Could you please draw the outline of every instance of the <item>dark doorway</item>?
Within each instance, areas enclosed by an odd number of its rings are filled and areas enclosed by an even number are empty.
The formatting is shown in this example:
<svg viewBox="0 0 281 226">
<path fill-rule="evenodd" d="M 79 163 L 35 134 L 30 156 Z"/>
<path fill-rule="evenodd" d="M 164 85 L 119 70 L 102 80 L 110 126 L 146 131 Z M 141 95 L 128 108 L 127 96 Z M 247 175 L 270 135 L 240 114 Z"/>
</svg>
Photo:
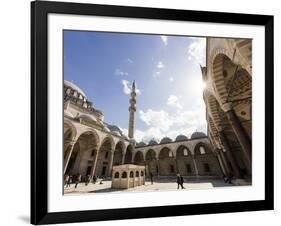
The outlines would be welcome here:
<svg viewBox="0 0 281 226">
<path fill-rule="evenodd" d="M 88 166 L 87 169 L 86 175 L 90 175 L 92 166 Z"/>
<path fill-rule="evenodd" d="M 108 167 L 104 166 L 103 165 L 102 172 L 102 176 L 105 176 L 106 172 L 106 168 Z"/>
</svg>

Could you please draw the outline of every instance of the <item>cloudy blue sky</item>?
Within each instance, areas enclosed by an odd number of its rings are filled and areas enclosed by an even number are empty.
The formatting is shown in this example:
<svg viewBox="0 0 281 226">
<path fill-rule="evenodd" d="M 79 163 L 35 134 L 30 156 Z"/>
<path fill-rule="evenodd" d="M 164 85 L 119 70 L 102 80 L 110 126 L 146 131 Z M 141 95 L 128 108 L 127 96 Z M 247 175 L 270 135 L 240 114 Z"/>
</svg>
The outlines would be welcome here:
<svg viewBox="0 0 281 226">
<path fill-rule="evenodd" d="M 202 96 L 203 85 L 201 77 L 200 64 L 205 66 L 205 38 L 198 38 L 178 36 L 170 36 L 97 32 L 64 31 L 64 79 L 72 81 L 85 92 L 89 100 L 93 102 L 93 106 L 103 112 L 106 122 L 119 126 L 127 135 L 129 96 L 130 89 L 133 79 L 137 85 L 137 109 L 135 117 L 135 138 L 138 142 L 142 140 L 146 142 L 152 138 L 160 139 L 166 135 L 173 139 L 179 134 L 183 134 L 189 137 L 193 131 L 206 132 L 205 107 Z"/>
</svg>

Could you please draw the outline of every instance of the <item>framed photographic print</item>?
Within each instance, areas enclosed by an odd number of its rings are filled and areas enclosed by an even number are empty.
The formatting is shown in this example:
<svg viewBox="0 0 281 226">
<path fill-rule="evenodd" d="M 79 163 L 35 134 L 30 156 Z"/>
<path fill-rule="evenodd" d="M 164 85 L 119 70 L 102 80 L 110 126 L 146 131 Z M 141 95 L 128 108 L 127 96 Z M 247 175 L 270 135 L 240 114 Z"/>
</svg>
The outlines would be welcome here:
<svg viewBox="0 0 281 226">
<path fill-rule="evenodd" d="M 187 215 L 230 212 L 266 210 L 273 210 L 273 16 L 149 8 L 36 1 L 31 3 L 31 150 L 31 224 L 44 224 Z"/>
</svg>

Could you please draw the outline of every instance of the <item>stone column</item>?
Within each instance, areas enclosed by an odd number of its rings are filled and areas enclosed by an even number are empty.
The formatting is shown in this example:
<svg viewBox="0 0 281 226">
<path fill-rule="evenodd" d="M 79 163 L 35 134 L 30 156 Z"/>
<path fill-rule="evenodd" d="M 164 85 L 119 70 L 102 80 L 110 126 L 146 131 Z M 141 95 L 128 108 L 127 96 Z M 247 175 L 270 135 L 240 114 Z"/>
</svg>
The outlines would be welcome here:
<svg viewBox="0 0 281 226">
<path fill-rule="evenodd" d="M 74 146 L 76 142 L 77 141 L 74 141 L 70 142 L 71 147 L 69 151 L 67 153 L 66 151 L 66 156 L 64 158 L 64 171 L 63 171 L 65 175 L 65 173 L 67 168 L 71 155 L 73 151 Z"/>
<path fill-rule="evenodd" d="M 159 158 L 156 159 L 156 164 L 157 176 L 159 176 L 160 167 L 159 166 Z"/>
<path fill-rule="evenodd" d="M 222 150 L 219 152 L 219 155 L 225 168 L 226 174 L 224 175 L 230 176 L 228 175 L 232 172 L 231 171 L 229 167 L 229 165 L 226 159 L 225 154 Z"/>
<path fill-rule="evenodd" d="M 177 158 L 176 157 L 173 157 L 175 161 L 175 164 L 177 173 L 181 173 L 179 171 L 177 160 Z"/>
<path fill-rule="evenodd" d="M 108 167 L 107 176 L 111 177 L 112 166 L 113 162 L 114 154 L 114 150 L 109 151 L 109 154 L 110 152 Z"/>
<path fill-rule="evenodd" d="M 236 178 L 240 178 L 241 177 L 239 168 L 235 160 L 231 150 L 230 146 L 226 137 L 223 131 L 220 131 L 219 133 L 220 139 L 225 150 L 226 155 L 228 159 L 230 162 L 231 166 L 233 170 L 233 173 Z"/>
<path fill-rule="evenodd" d="M 241 123 L 233 109 L 226 111 L 226 115 L 228 119 L 228 120 L 231 125 L 236 136 L 238 140 L 241 145 L 245 158 L 248 164 L 247 168 L 250 169 L 251 169 L 251 142 L 249 138 L 241 124 Z"/>
<path fill-rule="evenodd" d="M 199 174 L 199 173 L 196 161 L 194 155 L 192 155 L 192 159 L 195 171 L 196 178 L 198 178 Z"/>
<path fill-rule="evenodd" d="M 99 153 L 97 149 L 96 152 L 93 158 L 93 164 L 91 170 L 91 176 L 94 176 L 96 172 L 96 168 L 98 156 Z"/>
<path fill-rule="evenodd" d="M 216 156 L 218 160 L 219 164 L 223 174 L 225 175 L 229 175 L 228 174 L 226 170 L 220 155 L 218 154 L 220 153 L 216 154 Z"/>
</svg>

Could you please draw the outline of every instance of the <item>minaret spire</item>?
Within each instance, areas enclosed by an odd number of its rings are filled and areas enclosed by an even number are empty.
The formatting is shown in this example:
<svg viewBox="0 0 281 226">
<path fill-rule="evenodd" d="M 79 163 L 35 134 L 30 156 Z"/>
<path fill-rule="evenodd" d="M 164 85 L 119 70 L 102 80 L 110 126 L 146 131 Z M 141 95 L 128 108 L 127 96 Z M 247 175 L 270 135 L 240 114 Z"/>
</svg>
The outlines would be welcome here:
<svg viewBox="0 0 281 226">
<path fill-rule="evenodd" d="M 129 110 L 129 122 L 128 133 L 128 137 L 132 139 L 134 138 L 134 114 L 136 110 L 136 94 L 135 79 L 132 84 L 131 92 L 130 96 L 131 96 L 129 103 L 130 103 Z"/>
</svg>

